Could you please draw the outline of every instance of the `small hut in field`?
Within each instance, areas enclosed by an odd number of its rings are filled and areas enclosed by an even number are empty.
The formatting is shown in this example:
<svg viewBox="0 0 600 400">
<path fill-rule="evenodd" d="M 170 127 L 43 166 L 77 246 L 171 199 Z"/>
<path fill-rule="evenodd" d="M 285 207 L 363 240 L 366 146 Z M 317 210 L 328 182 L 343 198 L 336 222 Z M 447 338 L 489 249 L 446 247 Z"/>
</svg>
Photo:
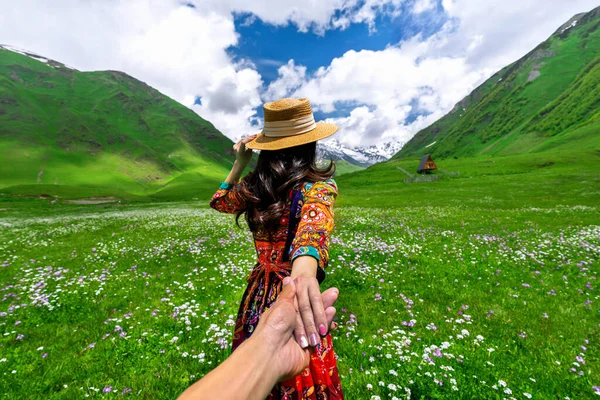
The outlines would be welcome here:
<svg viewBox="0 0 600 400">
<path fill-rule="evenodd" d="M 429 173 L 433 170 L 437 169 L 437 166 L 431 157 L 430 154 L 426 154 L 428 155 L 423 156 L 418 167 L 417 172 L 418 173 L 422 174 Z"/>
</svg>

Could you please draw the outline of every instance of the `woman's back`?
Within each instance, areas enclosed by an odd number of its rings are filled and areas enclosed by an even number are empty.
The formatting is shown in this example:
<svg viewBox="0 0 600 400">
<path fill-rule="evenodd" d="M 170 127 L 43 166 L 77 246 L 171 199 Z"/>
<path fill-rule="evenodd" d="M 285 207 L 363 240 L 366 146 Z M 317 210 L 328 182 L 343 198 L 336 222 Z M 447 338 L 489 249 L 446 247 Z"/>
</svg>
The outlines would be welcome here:
<svg viewBox="0 0 600 400">
<path fill-rule="evenodd" d="M 337 193 L 337 186 L 334 180 L 330 179 L 313 183 L 307 182 L 295 185 L 288 193 L 284 209 L 276 229 L 267 230 L 259 226 L 252 230 L 257 253 L 258 263 L 265 264 L 270 263 L 281 264 L 285 262 L 284 251 L 288 237 L 291 204 L 294 190 L 301 190 L 301 209 L 300 218 L 294 239 L 291 244 L 288 260 L 291 261 L 300 255 L 310 255 L 316 258 L 322 268 L 326 267 L 328 259 L 329 232 L 333 229 L 334 221 L 333 206 Z M 244 210 L 246 203 L 234 185 L 222 185 L 213 197 L 210 203 L 211 207 L 222 212 L 236 214 Z"/>
</svg>

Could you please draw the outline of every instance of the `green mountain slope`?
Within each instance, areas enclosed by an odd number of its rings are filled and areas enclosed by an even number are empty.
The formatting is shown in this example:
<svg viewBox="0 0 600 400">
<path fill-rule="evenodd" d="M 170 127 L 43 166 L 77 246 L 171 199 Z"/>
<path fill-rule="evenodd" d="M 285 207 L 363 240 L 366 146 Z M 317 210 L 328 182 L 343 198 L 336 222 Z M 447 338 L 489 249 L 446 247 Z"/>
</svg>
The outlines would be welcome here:
<svg viewBox="0 0 600 400">
<path fill-rule="evenodd" d="M 163 192 L 159 197 L 176 197 L 183 192 L 192 197 L 207 197 L 202 193 L 193 193 L 197 189 L 213 187 L 227 173 L 232 143 L 211 124 L 192 111 L 147 85 L 123 73 L 113 71 L 81 72 L 54 61 L 25 52 L 10 51 L 0 45 L 0 154 L 3 161 L 0 166 L 0 192 L 15 194 L 57 194 L 68 197 L 93 195 L 144 196 Z"/>
<path fill-rule="evenodd" d="M 552 36 L 521 59 L 498 72 L 456 105 L 451 112 L 430 126 L 415 135 L 394 158 L 412 157 L 430 153 L 435 157 L 514 154 L 555 149 L 566 143 L 570 149 L 575 141 L 600 146 L 600 37 L 600 7 L 584 14 L 578 14 L 557 30 Z"/>
</svg>

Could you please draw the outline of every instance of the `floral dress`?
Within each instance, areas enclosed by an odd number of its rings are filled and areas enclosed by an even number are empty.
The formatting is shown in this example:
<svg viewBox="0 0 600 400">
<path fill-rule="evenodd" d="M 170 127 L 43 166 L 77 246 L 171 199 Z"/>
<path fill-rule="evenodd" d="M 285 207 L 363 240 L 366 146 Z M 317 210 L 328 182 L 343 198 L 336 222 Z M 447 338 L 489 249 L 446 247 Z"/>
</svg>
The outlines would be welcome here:
<svg viewBox="0 0 600 400">
<path fill-rule="evenodd" d="M 280 220 L 280 226 L 271 237 L 265 232 L 259 230 L 252 232 L 258 258 L 257 264 L 247 278 L 248 286 L 242 298 L 238 313 L 233 339 L 233 350 L 251 336 L 259 321 L 260 316 L 276 300 L 281 288 L 283 278 L 290 275 L 293 260 L 300 256 L 312 256 L 318 261 L 319 275 L 323 276 L 328 260 L 329 235 L 334 225 L 333 204 L 337 194 L 337 186 L 333 179 L 321 182 L 297 184 L 290 194 L 286 210 Z M 276 385 L 267 400 L 331 400 L 344 399 L 336 363 L 337 357 L 333 349 L 331 334 L 327 334 L 316 347 L 310 358 L 310 365 L 299 376 Z M 211 200 L 210 206 L 218 211 L 228 213 L 236 213 L 245 209 L 245 202 L 237 190 L 237 186 L 223 182 Z M 296 233 L 290 247 L 288 256 L 284 257 L 293 194 L 301 193 L 300 210 Z"/>
</svg>

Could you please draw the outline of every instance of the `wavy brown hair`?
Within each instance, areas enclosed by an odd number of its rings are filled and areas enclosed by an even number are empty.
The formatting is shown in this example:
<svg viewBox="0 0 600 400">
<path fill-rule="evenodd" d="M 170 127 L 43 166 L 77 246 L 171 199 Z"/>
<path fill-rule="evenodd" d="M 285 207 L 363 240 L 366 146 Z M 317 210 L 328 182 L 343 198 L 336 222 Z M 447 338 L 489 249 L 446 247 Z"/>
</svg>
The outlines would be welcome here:
<svg viewBox="0 0 600 400">
<path fill-rule="evenodd" d="M 314 182 L 327 180 L 332 177 L 335 171 L 335 164 L 331 160 L 328 166 L 321 168 L 316 165 L 316 142 L 309 143 L 279 150 L 261 150 L 255 169 L 244 178 L 238 187 L 239 193 L 245 201 L 247 207 L 236 215 L 236 221 L 239 225 L 239 217 L 244 214 L 251 231 L 259 229 L 272 233 L 280 226 L 280 219 L 287 207 L 286 201 L 289 197 L 289 192 L 297 182 Z"/>
</svg>

